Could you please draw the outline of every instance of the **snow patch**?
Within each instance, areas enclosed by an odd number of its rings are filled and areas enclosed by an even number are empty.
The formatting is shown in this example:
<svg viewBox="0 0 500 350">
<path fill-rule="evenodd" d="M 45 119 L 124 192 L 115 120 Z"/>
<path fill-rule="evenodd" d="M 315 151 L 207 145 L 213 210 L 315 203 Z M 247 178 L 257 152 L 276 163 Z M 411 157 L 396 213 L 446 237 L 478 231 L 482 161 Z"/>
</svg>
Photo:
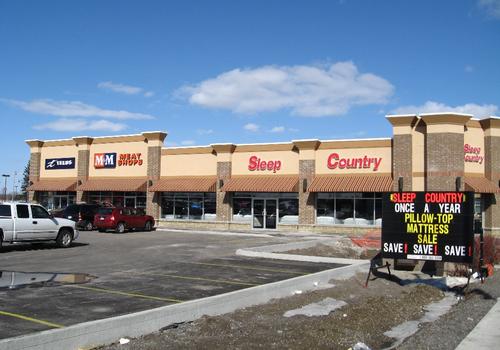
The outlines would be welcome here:
<svg viewBox="0 0 500 350">
<path fill-rule="evenodd" d="M 331 298 L 326 298 L 321 301 L 316 303 L 312 303 L 304 306 L 298 309 L 290 310 L 284 313 L 283 317 L 290 317 L 298 315 L 304 315 L 309 317 L 318 316 L 326 316 L 331 312 L 348 304 L 342 300 L 338 300 Z"/>
<path fill-rule="evenodd" d="M 419 324 L 434 321 L 449 311 L 453 305 L 457 304 L 458 301 L 453 293 L 445 293 L 445 297 L 437 302 L 429 304 L 423 307 L 425 314 L 418 320 L 408 321 L 401 324 L 384 333 L 385 336 L 395 338 L 396 342 L 389 347 L 384 349 L 385 350 L 393 349 L 401 344 L 408 337 L 416 333 L 419 328 Z"/>
</svg>

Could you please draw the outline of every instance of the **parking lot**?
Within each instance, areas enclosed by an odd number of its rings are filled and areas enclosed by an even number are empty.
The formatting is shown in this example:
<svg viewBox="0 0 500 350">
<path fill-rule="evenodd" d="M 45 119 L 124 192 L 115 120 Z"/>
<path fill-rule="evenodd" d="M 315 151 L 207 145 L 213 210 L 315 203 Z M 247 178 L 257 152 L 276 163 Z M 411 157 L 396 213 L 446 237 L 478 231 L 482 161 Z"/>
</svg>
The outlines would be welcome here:
<svg viewBox="0 0 500 350">
<path fill-rule="evenodd" d="M 299 276 L 337 267 L 340 265 L 250 258 L 240 257 L 233 254 L 237 248 L 290 242 L 290 238 L 280 237 L 261 237 L 238 235 L 221 235 L 166 231 L 159 230 L 154 232 L 133 232 L 122 234 L 90 232 L 81 232 L 80 237 L 70 249 L 57 249 L 51 244 L 6 246 L 0 254 L 0 266 L 2 286 L 0 286 L 0 338 L 12 337 L 48 329 L 59 328 L 83 322 L 115 316 L 224 293 Z"/>
</svg>

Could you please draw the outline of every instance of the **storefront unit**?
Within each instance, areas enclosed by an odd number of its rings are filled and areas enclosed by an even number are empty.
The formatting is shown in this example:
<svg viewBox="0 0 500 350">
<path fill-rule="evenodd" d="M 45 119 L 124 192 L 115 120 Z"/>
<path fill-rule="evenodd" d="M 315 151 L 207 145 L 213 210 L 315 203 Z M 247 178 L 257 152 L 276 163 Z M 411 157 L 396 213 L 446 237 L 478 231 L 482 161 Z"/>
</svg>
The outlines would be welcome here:
<svg viewBox="0 0 500 350">
<path fill-rule="evenodd" d="M 28 189 L 30 200 L 37 201 L 51 209 L 63 207 L 76 202 L 103 203 L 119 206 L 147 208 L 148 184 L 159 177 L 159 161 L 162 144 L 166 134 L 161 132 L 150 132 L 136 135 L 105 137 L 75 137 L 71 139 L 47 141 L 33 140 L 26 141 L 31 148 L 30 167 L 30 185 Z"/>
<path fill-rule="evenodd" d="M 137 135 L 98 138 L 76 137 L 70 140 L 44 141 L 28 140 L 31 150 L 30 197 L 57 206 L 72 201 L 97 201 L 128 206 L 143 206 L 165 227 L 204 229 L 308 231 L 331 233 L 350 233 L 379 232 L 381 225 L 381 193 L 389 191 L 475 191 L 477 200 L 476 207 L 477 229 L 500 235 L 499 179 L 500 175 L 500 118 L 477 120 L 468 115 L 452 113 L 419 115 L 396 115 L 386 117 L 393 127 L 393 138 L 349 140 L 297 140 L 289 142 L 262 144 L 215 144 L 197 147 L 162 147 L 166 133 L 148 132 Z"/>
</svg>

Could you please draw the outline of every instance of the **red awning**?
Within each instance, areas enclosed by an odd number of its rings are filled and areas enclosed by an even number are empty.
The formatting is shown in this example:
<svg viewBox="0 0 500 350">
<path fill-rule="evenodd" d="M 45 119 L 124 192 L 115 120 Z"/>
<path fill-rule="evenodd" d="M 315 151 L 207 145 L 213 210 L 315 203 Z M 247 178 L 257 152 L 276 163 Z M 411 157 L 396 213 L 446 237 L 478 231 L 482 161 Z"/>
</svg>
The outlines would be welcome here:
<svg viewBox="0 0 500 350">
<path fill-rule="evenodd" d="M 499 193 L 500 189 L 498 185 L 496 185 L 491 181 L 483 177 L 464 177 L 465 191 L 473 191 L 477 193 Z"/>
<path fill-rule="evenodd" d="M 85 181 L 82 185 L 78 186 L 78 191 L 113 191 L 136 192 L 142 192 L 146 191 L 146 178 L 123 178 L 115 177 L 117 178 L 96 179 L 92 179 Z"/>
<path fill-rule="evenodd" d="M 29 191 L 76 191 L 76 179 L 41 179 L 35 182 L 26 189 Z"/>
<path fill-rule="evenodd" d="M 274 176 L 240 176 L 231 178 L 227 180 L 222 188 L 223 191 L 232 192 L 298 192 L 298 182 L 299 180 L 297 176 L 287 176 L 278 175 Z"/>
<path fill-rule="evenodd" d="M 154 181 L 153 185 L 149 187 L 149 191 L 160 192 L 216 192 L 216 176 L 196 176 L 194 177 L 166 177 L 162 178 L 157 181 Z"/>
<path fill-rule="evenodd" d="M 386 192 L 392 190 L 392 177 L 389 175 L 375 175 L 371 176 L 355 175 L 317 175 L 314 179 L 308 189 L 311 192 Z"/>
</svg>

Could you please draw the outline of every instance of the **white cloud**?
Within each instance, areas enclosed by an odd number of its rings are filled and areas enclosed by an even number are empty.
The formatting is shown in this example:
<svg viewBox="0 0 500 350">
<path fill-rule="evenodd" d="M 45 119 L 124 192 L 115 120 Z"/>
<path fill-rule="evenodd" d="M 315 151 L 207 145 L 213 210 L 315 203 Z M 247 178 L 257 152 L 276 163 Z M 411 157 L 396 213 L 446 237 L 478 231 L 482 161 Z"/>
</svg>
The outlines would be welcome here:
<svg viewBox="0 0 500 350">
<path fill-rule="evenodd" d="M 124 94 L 128 95 L 132 95 L 143 94 L 143 96 L 148 97 L 148 98 L 154 96 L 154 92 L 150 91 L 145 91 L 143 88 L 119 83 L 114 83 L 111 81 L 106 81 L 104 82 L 100 82 L 97 86 L 102 89 Z"/>
<path fill-rule="evenodd" d="M 325 67 L 300 65 L 294 66 L 264 66 L 253 69 L 235 69 L 221 74 L 215 78 L 206 80 L 195 85 L 182 87 L 177 93 L 187 95 L 190 103 L 208 108 L 214 108 L 227 109 L 237 113 L 254 113 L 284 109 L 290 109 L 293 115 L 315 117 L 342 115 L 348 112 L 350 108 L 356 105 L 385 104 L 392 94 L 394 89 L 390 82 L 372 73 L 360 73 L 353 62 L 348 61 L 335 63 Z"/>
<path fill-rule="evenodd" d="M 256 124 L 252 123 L 249 123 L 243 126 L 244 129 L 251 132 L 258 132 L 260 128 L 260 126 Z"/>
<path fill-rule="evenodd" d="M 91 121 L 79 119 L 75 119 L 61 118 L 61 119 L 51 122 L 34 126 L 33 128 L 39 130 L 49 130 L 65 132 L 68 131 L 87 131 L 85 130 L 94 131 L 110 131 L 115 132 L 123 130 L 127 128 L 127 125 L 124 124 L 111 122 L 107 120 L 101 120 Z"/>
<path fill-rule="evenodd" d="M 489 16 L 493 18 L 500 19 L 500 0 L 479 0 L 478 3 L 479 7 L 485 11 L 488 15 Z"/>
<path fill-rule="evenodd" d="M 114 83 L 110 81 L 105 81 L 107 82 L 100 82 L 98 85 L 99 88 L 129 95 L 133 95 L 141 93 L 143 90 L 142 88 L 133 86 L 116 83 Z"/>
<path fill-rule="evenodd" d="M 185 141 L 181 141 L 181 145 L 186 146 L 190 146 L 195 144 L 195 141 L 193 140 L 183 140 Z"/>
<path fill-rule="evenodd" d="M 197 134 L 202 135 L 209 135 L 213 133 L 215 131 L 212 129 L 198 129 L 196 130 Z"/>
<path fill-rule="evenodd" d="M 285 131 L 285 127 L 283 126 L 275 126 L 277 127 L 273 127 L 269 132 L 274 133 L 283 133 Z"/>
<path fill-rule="evenodd" d="M 122 110 L 114 110 L 104 109 L 91 105 L 86 104 L 79 101 L 57 101 L 49 99 L 40 99 L 29 101 L 24 101 L 4 99 L 0 99 L 1 101 L 29 112 L 41 114 L 50 115 L 61 117 L 96 117 L 116 119 L 154 119 L 154 117 L 148 114 L 130 112 Z"/>
<path fill-rule="evenodd" d="M 404 106 L 394 109 L 392 113 L 397 114 L 419 114 L 428 113 L 451 112 L 470 114 L 477 118 L 481 118 L 493 115 L 495 115 L 499 110 L 498 106 L 491 104 L 479 105 L 474 103 L 470 103 L 458 106 L 453 107 L 445 104 L 433 101 L 426 101 L 423 105 L 417 106 L 414 105 Z"/>
</svg>

